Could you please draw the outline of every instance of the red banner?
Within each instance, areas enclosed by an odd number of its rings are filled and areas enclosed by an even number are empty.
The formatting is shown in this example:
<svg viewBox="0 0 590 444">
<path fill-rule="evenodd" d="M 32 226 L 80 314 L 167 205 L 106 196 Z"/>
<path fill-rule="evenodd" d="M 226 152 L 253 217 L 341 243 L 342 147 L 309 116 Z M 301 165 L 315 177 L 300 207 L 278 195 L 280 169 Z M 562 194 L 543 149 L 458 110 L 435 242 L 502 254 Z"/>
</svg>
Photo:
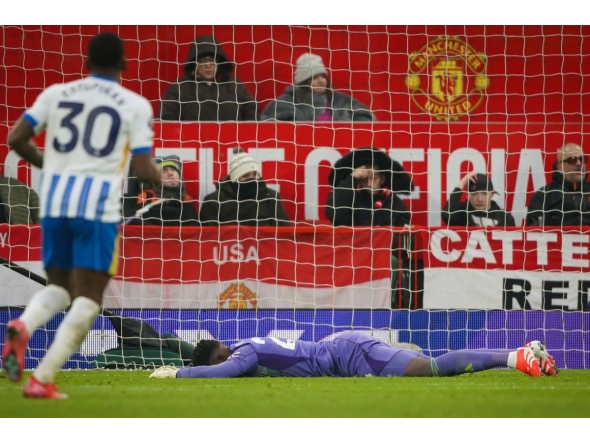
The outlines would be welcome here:
<svg viewBox="0 0 590 444">
<path fill-rule="evenodd" d="M 105 294 L 105 306 L 135 308 L 255 308 L 388 308 L 390 303 L 391 256 L 392 232 L 389 228 L 305 227 L 260 228 L 246 227 L 199 228 L 151 227 L 125 226 L 122 230 L 119 267 Z M 40 274 L 40 227 L 0 225 L 0 255 Z M 6 290 L 0 297 L 0 306 L 26 304 L 37 284 L 0 266 L 0 277 Z"/>
<path fill-rule="evenodd" d="M 105 307 L 117 308 L 390 308 L 390 250 L 393 232 L 386 228 L 287 227 L 277 229 L 248 227 L 198 228 L 145 228 L 130 226 L 122 230 L 121 255 L 118 273 L 111 282 L 105 295 Z M 590 230 L 488 229 L 415 229 L 415 259 L 424 258 L 424 309 L 546 309 L 577 310 L 589 308 L 590 282 Z M 0 255 L 41 275 L 39 227 L 0 225 Z M 25 305 L 39 285 L 0 266 L 0 277 L 5 289 L 0 297 L 0 305 Z"/>
<path fill-rule="evenodd" d="M 184 162 L 184 174 L 188 190 L 197 207 L 206 194 L 214 191 L 216 182 L 227 174 L 228 160 L 234 147 L 240 146 L 259 161 L 263 176 L 272 188 L 279 190 L 288 214 L 293 221 L 317 224 L 329 224 L 324 214 L 324 205 L 330 189 L 327 179 L 331 166 L 343 155 L 355 148 L 373 146 L 383 149 L 402 164 L 413 178 L 417 190 L 404 199 L 411 212 L 413 225 L 436 227 L 441 225 L 441 209 L 449 194 L 465 172 L 472 169 L 490 174 L 497 193 L 496 201 L 512 213 L 519 225 L 523 219 L 531 193 L 548 182 L 557 149 L 567 141 L 583 144 L 586 128 L 581 124 L 529 124 L 498 125 L 479 123 L 424 123 L 334 124 L 238 123 L 222 123 L 156 124 L 155 155 L 179 154 Z M 31 170 L 15 153 L 0 144 L 0 162 L 6 175 L 14 176 L 37 188 L 40 172 Z M 0 140 L 6 140 L 7 127 L 0 125 Z M 43 138 L 37 141 L 43 147 Z"/>
<path fill-rule="evenodd" d="M 232 226 L 217 228 L 153 228 L 125 227 L 122 234 L 120 273 L 114 278 L 134 282 L 144 282 L 174 284 L 182 283 L 186 284 L 251 279 L 270 284 L 304 287 L 345 287 L 356 283 L 389 278 L 392 235 L 390 229 L 348 228 L 262 228 Z"/>
<path fill-rule="evenodd" d="M 481 230 L 483 229 L 451 229 L 434 230 L 429 233 L 428 260 L 426 265 L 430 268 L 447 268 L 492 269 L 530 271 L 569 271 L 585 273 L 590 272 L 590 228 L 584 230 L 552 229 L 543 230 L 515 228 Z"/>
</svg>

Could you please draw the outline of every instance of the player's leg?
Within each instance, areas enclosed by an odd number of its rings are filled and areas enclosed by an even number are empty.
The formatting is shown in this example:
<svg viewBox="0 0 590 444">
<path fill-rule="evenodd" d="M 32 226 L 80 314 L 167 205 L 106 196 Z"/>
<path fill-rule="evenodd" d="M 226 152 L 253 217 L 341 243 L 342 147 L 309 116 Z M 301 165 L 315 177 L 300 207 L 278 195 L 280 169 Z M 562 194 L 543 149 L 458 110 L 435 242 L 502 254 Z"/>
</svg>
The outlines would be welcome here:
<svg viewBox="0 0 590 444">
<path fill-rule="evenodd" d="M 547 352 L 546 348 L 542 342 L 537 340 L 535 340 L 526 344 L 524 347 L 531 349 L 536 358 L 538 359 L 542 373 L 548 376 L 558 376 L 559 371 L 554 358 Z M 501 349 L 475 349 L 470 351 L 472 352 L 491 353 L 489 352 L 498 353 L 505 353 L 510 352 L 513 350 Z"/>
<path fill-rule="evenodd" d="M 44 218 L 41 223 L 43 238 L 42 248 L 43 262 L 48 278 L 48 286 L 36 292 L 20 318 L 11 321 L 7 324 L 6 335 L 6 342 L 3 352 L 3 367 L 9 380 L 14 381 L 20 381 L 25 361 L 25 352 L 28 341 L 36 329 L 45 324 L 58 313 L 64 310 L 70 303 L 69 285 L 71 264 L 71 241 L 66 219 L 60 219 Z"/>
<path fill-rule="evenodd" d="M 541 372 L 539 362 L 532 350 L 528 347 L 523 347 L 513 351 L 503 351 L 497 350 L 493 351 L 485 350 L 463 350 L 453 351 L 434 358 L 426 359 L 419 357 L 412 359 L 405 370 L 404 376 L 453 376 L 468 373 L 481 371 L 497 367 L 504 366 L 517 369 L 531 376 L 541 376 Z"/>
<path fill-rule="evenodd" d="M 34 397 L 45 397 L 43 387 L 54 387 L 53 382 L 56 374 L 69 357 L 77 350 L 87 334 L 100 310 L 104 291 L 112 274 L 116 273 L 118 253 L 118 225 L 102 223 L 77 219 L 72 222 L 75 234 L 73 262 L 74 268 L 71 275 L 70 284 L 71 291 L 74 298 L 70 309 L 59 327 L 55 338 L 49 350 L 25 387 L 25 396 Z"/>
<path fill-rule="evenodd" d="M 379 375 L 380 376 L 432 376 L 427 371 L 426 367 L 421 366 L 415 363 L 425 363 L 430 361 L 430 358 L 419 351 L 390 347 L 397 350 L 389 362 L 385 366 Z M 407 369 L 412 368 L 412 374 L 407 374 Z"/>
<path fill-rule="evenodd" d="M 72 292 L 76 295 L 68 312 L 57 331 L 54 341 L 44 358 L 35 371 L 34 376 L 39 383 L 53 383 L 56 374 L 64 363 L 78 348 L 87 334 L 100 310 L 102 302 L 102 296 L 110 277 L 107 273 L 81 269 L 75 269 L 72 273 Z"/>
<path fill-rule="evenodd" d="M 71 271 L 59 269 L 51 266 L 45 269 L 48 277 L 48 286 L 36 293 L 27 307 L 19 319 L 26 327 L 30 336 L 36 329 L 45 324 L 54 316 L 65 309 L 71 303 L 70 288 L 70 281 Z"/>
</svg>

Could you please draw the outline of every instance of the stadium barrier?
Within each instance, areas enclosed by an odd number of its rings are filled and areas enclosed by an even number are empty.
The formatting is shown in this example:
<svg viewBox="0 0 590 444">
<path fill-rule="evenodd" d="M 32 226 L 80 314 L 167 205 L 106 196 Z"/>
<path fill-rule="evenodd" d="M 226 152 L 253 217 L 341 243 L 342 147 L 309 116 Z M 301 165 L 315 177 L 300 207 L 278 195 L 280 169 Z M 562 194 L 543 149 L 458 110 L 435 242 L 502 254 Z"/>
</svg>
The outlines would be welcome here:
<svg viewBox="0 0 590 444">
<path fill-rule="evenodd" d="M 251 337 L 273 337 L 319 341 L 332 338 L 346 331 L 363 331 L 386 342 L 406 342 L 415 344 L 434 357 L 450 350 L 469 348 L 517 348 L 531 340 L 538 339 L 544 341 L 560 368 L 579 369 L 590 368 L 590 333 L 587 327 L 590 323 L 590 312 L 502 310 L 256 310 L 148 310 L 122 310 L 117 313 L 143 320 L 164 334 L 173 334 L 190 343 L 195 343 L 201 339 L 218 339 L 228 344 Z M 108 320 L 99 315 L 77 353 L 72 356 L 63 368 L 76 369 L 94 368 L 96 355 L 117 346 L 116 332 Z M 44 329 L 39 329 L 31 338 L 26 358 L 26 368 L 34 368 L 45 353 L 48 345 L 54 340 L 56 330 L 64 315 L 59 313 Z M 0 312 L 0 326 L 21 314 L 23 310 L 15 308 L 2 308 Z M 0 343 L 4 343 L 4 329 L 0 329 Z"/>
<path fill-rule="evenodd" d="M 106 292 L 105 305 L 122 314 L 144 320 L 161 333 L 173 334 L 191 343 L 209 337 L 231 342 L 253 336 L 270 336 L 312 340 L 326 339 L 344 331 L 362 329 L 388 342 L 412 342 L 433 355 L 458 348 L 513 348 L 533 339 L 543 340 L 562 368 L 590 368 L 588 289 L 590 231 L 522 229 L 455 230 L 444 228 L 430 229 L 414 227 L 411 235 L 382 228 L 287 227 L 278 229 L 238 227 L 186 229 L 125 226 L 123 230 L 119 271 Z M 394 300 L 407 294 L 417 297 L 406 306 L 414 310 L 393 310 L 389 307 L 390 247 L 395 234 L 399 234 L 401 252 L 423 262 L 425 270 L 414 270 L 411 281 L 423 271 L 424 289 L 413 287 L 393 294 Z M 39 227 L 0 225 L 0 256 L 41 274 Z M 0 326 L 17 315 L 40 285 L 1 266 Z M 96 355 L 117 345 L 116 335 L 108 321 L 99 316 L 80 350 L 68 363 L 67 368 L 91 368 Z M 63 314 L 59 315 L 33 336 L 26 365 L 33 367 L 51 341 Z M 4 343 L 4 330 L 0 330 L 0 343 Z"/>
<path fill-rule="evenodd" d="M 196 228 L 123 226 L 119 267 L 105 294 L 104 308 L 139 309 L 379 309 L 404 308 L 488 310 L 504 309 L 587 311 L 590 287 L 590 229 L 490 228 L 423 228 L 400 229 L 358 227 L 298 226 L 277 228 L 233 226 Z M 0 225 L 0 256 L 44 277 L 40 254 L 40 226 Z M 5 289 L 0 296 L 0 306 L 25 306 L 40 284 L 0 266 L 0 275 Z M 391 289 L 391 272 L 398 273 L 399 288 Z M 391 270 L 391 254 L 397 255 L 400 268 Z"/>
</svg>

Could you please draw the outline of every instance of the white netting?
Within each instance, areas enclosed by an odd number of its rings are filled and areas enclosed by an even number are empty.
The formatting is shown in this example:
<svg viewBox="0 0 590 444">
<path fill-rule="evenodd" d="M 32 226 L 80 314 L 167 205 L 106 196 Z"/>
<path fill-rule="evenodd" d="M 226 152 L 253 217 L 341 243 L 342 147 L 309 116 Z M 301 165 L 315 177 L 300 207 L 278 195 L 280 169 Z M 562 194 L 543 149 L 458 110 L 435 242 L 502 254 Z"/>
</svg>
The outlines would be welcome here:
<svg viewBox="0 0 590 444">
<path fill-rule="evenodd" d="M 211 337 L 229 341 L 258 334 L 318 340 L 348 329 L 370 329 L 390 342 L 412 342 L 433 353 L 463 347 L 514 347 L 531 339 L 543 339 L 562 366 L 589 367 L 587 316 L 590 235 L 583 219 L 548 229 L 523 227 L 532 193 L 550 181 L 557 150 L 569 142 L 584 148 L 590 88 L 587 80 L 590 26 L 563 26 L 149 26 L 2 26 L 0 49 L 0 137 L 3 141 L 12 125 L 45 87 L 85 76 L 84 56 L 89 39 L 99 31 L 115 31 L 124 39 L 128 66 L 121 83 L 150 100 L 155 116 L 155 155 L 180 157 L 189 203 L 200 213 L 205 197 L 216 191 L 216 183 L 230 173 L 233 151 L 238 146 L 255 159 L 270 189 L 280 193 L 290 228 L 157 228 L 124 227 L 120 272 L 108 288 L 104 306 L 145 320 L 161 333 L 173 334 L 190 342 Z M 388 229 L 333 229 L 325 208 L 333 184 L 328 179 L 332 166 L 353 149 L 371 146 L 385 151 L 411 175 L 415 189 L 402 199 L 411 214 L 412 229 L 393 238 Z M 471 169 L 489 176 L 497 193 L 493 200 L 514 217 L 516 229 L 445 227 L 442 208 L 463 176 Z M 43 274 L 40 258 L 40 229 L 0 225 L 0 256 Z M 186 59 L 196 37 L 204 44 L 211 34 L 219 44 L 212 57 L 222 66 L 232 63 L 232 75 L 216 79 L 221 88 L 212 90 L 210 84 L 195 86 L 192 61 Z M 5 268 L 1 269 L 0 307 L 24 306 L 39 286 Z M 101 317 L 70 366 L 89 366 L 97 353 L 117 344 L 110 323 Z M 4 144 L 0 146 L 0 172 L 38 189 L 40 171 L 30 169 Z M 293 82 L 324 71 L 335 92 L 329 98 L 313 99 L 300 88 L 289 97 Z M 30 366 L 42 355 L 59 319 L 33 338 Z M 590 196 L 575 189 L 578 208 L 561 208 L 566 212 L 590 213 Z M 14 182 L 0 186 L 1 201 L 18 194 Z M 19 314 L 18 309 L 1 309 L 2 324 Z M 395 243 L 392 292 L 389 245 Z M 0 222 L 11 217 L 1 206 Z M 211 213 L 221 217 L 222 209 L 214 207 Z M 162 103 L 169 104 L 163 116 Z"/>
</svg>

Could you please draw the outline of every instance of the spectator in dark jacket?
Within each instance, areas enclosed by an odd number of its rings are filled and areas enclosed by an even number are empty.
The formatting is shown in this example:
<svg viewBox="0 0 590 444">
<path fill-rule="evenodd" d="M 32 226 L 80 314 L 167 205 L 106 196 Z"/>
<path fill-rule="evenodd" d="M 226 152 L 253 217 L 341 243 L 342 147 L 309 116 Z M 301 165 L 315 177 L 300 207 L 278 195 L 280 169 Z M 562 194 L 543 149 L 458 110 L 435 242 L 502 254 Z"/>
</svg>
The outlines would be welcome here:
<svg viewBox="0 0 590 444">
<path fill-rule="evenodd" d="M 255 226 L 289 226 L 290 222 L 281 200 L 280 194 L 268 187 L 260 175 L 260 170 L 257 161 L 240 149 L 236 149 L 230 162 L 229 175 L 216 184 L 216 191 L 206 196 L 202 204 L 199 217 L 202 225 L 233 225 L 237 224 Z"/>
<path fill-rule="evenodd" d="M 336 226 L 390 226 L 403 227 L 410 224 L 410 214 L 405 204 L 397 194 L 409 194 L 414 188 L 411 178 L 400 164 L 379 149 L 368 147 L 353 150 L 335 163 L 327 179 L 332 187 L 332 192 L 328 195 L 325 210 L 326 217 Z M 400 308 L 395 292 L 399 291 L 398 284 L 409 289 L 408 280 L 398 282 L 401 269 L 398 256 L 400 252 L 397 247 L 400 243 L 395 237 L 391 258 L 391 270 L 392 308 Z"/>
<path fill-rule="evenodd" d="M 181 121 L 252 121 L 257 119 L 257 107 L 255 101 L 244 85 L 237 79 L 232 76 L 233 64 L 228 58 L 216 40 L 211 36 L 198 36 L 189 50 L 184 67 L 184 76 L 168 87 L 163 97 L 159 115 L 162 120 Z"/>
<path fill-rule="evenodd" d="M 374 120 L 373 115 L 369 109 L 357 100 L 345 94 L 333 90 L 332 86 L 327 77 L 327 71 L 320 56 L 310 53 L 301 55 L 297 60 L 294 78 L 294 85 L 287 87 L 283 94 L 275 100 L 269 103 L 261 114 L 261 120 L 296 121 L 363 121 L 370 122 Z"/>
<path fill-rule="evenodd" d="M 328 178 L 333 191 L 328 195 L 325 211 L 326 216 L 334 226 L 344 225 L 349 226 L 403 226 L 410 223 L 410 214 L 404 202 L 397 195 L 409 193 L 413 190 L 413 185 L 410 177 L 400 164 L 392 159 L 382 151 L 375 148 L 360 148 L 350 152 L 335 163 Z"/>
<path fill-rule="evenodd" d="M 483 174 L 474 171 L 465 175 L 451 194 L 449 200 L 443 205 L 442 216 L 443 220 L 450 226 L 515 226 L 515 221 L 512 215 L 501 208 L 497 203 L 492 200 L 493 196 L 496 192 L 489 177 Z M 468 189 L 468 197 L 467 201 L 460 201 L 466 188 Z"/>
<path fill-rule="evenodd" d="M 526 221 L 527 226 L 590 226 L 590 183 L 588 177 L 586 164 L 588 159 L 581 146 L 573 143 L 569 143 L 557 150 L 557 160 L 553 166 L 552 181 L 534 193 L 529 203 Z"/>
<path fill-rule="evenodd" d="M 133 186 L 123 198 L 123 213 L 126 224 L 136 224 L 168 226 L 185 226 L 198 225 L 198 215 L 194 206 L 186 192 L 184 180 L 182 176 L 182 165 L 178 156 L 169 156 L 157 161 L 162 170 L 162 187 L 155 187 L 139 184 L 137 190 Z"/>
<path fill-rule="evenodd" d="M 0 177 L 0 223 L 19 224 L 39 224 L 39 198 L 36 192 L 31 188 L 14 178 L 8 177 Z"/>
</svg>

